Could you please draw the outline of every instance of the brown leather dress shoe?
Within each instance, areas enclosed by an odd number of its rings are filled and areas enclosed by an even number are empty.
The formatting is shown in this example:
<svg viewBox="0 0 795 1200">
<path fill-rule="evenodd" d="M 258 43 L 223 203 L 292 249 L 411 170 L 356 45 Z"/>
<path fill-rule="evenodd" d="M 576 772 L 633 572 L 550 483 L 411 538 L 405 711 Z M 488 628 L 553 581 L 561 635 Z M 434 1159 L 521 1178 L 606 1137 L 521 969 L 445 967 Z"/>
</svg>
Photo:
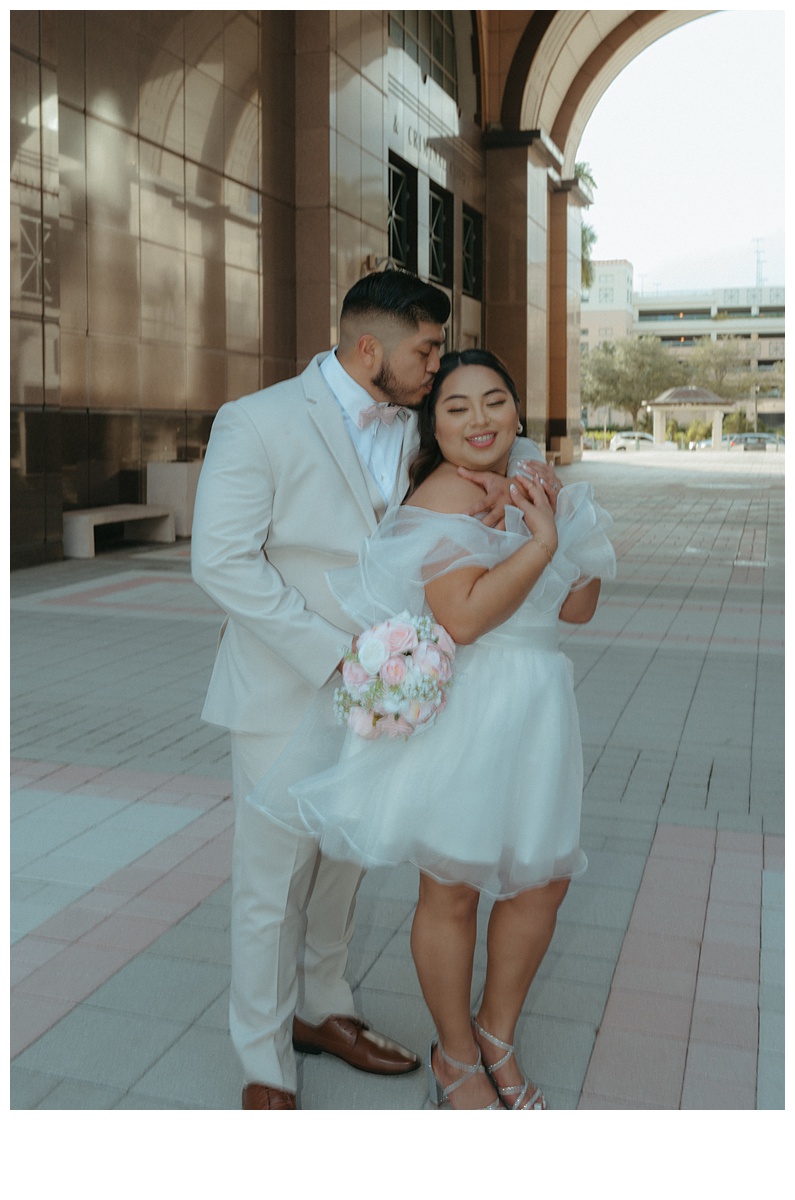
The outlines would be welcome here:
<svg viewBox="0 0 795 1200">
<path fill-rule="evenodd" d="M 293 1024 L 293 1046 L 298 1051 L 311 1054 L 328 1053 L 339 1058 L 355 1069 L 380 1075 L 398 1075 L 410 1073 L 420 1067 L 420 1059 L 415 1053 L 374 1032 L 360 1018 L 344 1016 L 330 1016 L 319 1026 L 314 1026 L 295 1018 Z"/>
<path fill-rule="evenodd" d="M 255 1083 L 244 1086 L 242 1094 L 242 1109 L 297 1109 L 296 1096 L 291 1092 L 271 1086 Z"/>
</svg>

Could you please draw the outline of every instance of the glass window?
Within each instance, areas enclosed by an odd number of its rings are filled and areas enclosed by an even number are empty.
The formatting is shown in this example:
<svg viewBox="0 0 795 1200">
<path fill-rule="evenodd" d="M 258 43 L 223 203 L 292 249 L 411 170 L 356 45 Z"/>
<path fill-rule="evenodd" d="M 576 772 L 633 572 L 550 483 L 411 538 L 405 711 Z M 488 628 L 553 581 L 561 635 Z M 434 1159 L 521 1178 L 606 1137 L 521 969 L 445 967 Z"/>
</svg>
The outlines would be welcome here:
<svg viewBox="0 0 795 1200">
<path fill-rule="evenodd" d="M 52 241 L 53 225 L 51 221 L 42 219 L 38 214 L 29 212 L 20 214 L 20 249 L 21 293 L 24 298 L 52 300 L 51 276 L 52 256 Z"/>
<path fill-rule="evenodd" d="M 457 83 L 454 28 L 452 11 L 438 11 L 421 10 L 389 12 L 389 35 L 420 67 L 424 74 L 429 75 L 452 97 L 457 100 Z"/>
<path fill-rule="evenodd" d="M 478 300 L 482 299 L 483 238 L 482 234 L 483 222 L 481 214 L 464 205 L 462 230 L 463 234 L 462 254 L 463 258 L 462 289 L 464 294 Z"/>
<path fill-rule="evenodd" d="M 429 279 L 447 286 L 452 286 L 452 196 L 442 189 L 431 185 L 429 193 Z"/>
<path fill-rule="evenodd" d="M 417 267 L 416 240 L 417 219 L 416 196 L 416 170 L 390 154 L 389 167 L 389 189 L 388 234 L 389 257 L 396 266 L 415 271 Z"/>
</svg>

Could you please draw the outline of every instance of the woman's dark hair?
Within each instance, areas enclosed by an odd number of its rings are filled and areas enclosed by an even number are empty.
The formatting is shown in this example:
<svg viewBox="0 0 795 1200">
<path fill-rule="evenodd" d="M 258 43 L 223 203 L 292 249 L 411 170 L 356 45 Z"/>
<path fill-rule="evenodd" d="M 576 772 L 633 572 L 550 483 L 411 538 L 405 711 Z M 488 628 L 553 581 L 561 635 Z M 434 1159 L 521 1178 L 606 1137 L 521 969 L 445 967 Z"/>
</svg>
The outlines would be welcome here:
<svg viewBox="0 0 795 1200">
<path fill-rule="evenodd" d="M 341 322 L 350 317 L 371 314 L 385 315 L 416 327 L 422 322 L 445 325 L 450 313 L 450 300 L 444 292 L 407 271 L 389 269 L 367 275 L 352 286 L 344 298 L 340 316 Z"/>
<path fill-rule="evenodd" d="M 418 408 L 418 424 L 420 436 L 420 445 L 409 469 L 410 494 L 444 461 L 435 436 L 435 407 L 443 384 L 450 374 L 460 367 L 477 366 L 489 368 L 500 376 L 513 399 L 518 413 L 520 402 L 515 384 L 506 366 L 496 355 L 484 349 L 475 348 L 449 352 L 442 357 L 439 369 L 435 375 L 432 390 Z"/>
</svg>

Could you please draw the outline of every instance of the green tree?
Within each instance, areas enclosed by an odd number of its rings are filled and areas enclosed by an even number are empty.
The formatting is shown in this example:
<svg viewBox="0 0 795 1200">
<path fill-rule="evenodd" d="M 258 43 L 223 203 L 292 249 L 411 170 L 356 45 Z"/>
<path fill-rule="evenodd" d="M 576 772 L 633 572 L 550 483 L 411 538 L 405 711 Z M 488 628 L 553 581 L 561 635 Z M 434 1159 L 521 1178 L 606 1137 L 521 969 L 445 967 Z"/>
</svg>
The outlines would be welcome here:
<svg viewBox="0 0 795 1200">
<path fill-rule="evenodd" d="M 693 420 L 688 427 L 685 435 L 688 442 L 696 442 L 709 439 L 712 435 L 712 423 L 701 420 Z"/>
<path fill-rule="evenodd" d="M 609 406 L 628 412 L 632 419 L 633 429 L 638 429 L 638 416 L 647 404 L 669 388 L 682 384 L 686 377 L 685 369 L 662 345 L 659 338 L 646 336 L 623 339 L 616 343 L 604 343 L 583 357 L 581 373 L 581 394 L 584 403 L 596 406 Z"/>
<path fill-rule="evenodd" d="M 748 420 L 745 413 L 736 411 L 728 414 L 725 418 L 723 424 L 723 433 L 730 434 L 752 432 L 754 428 L 753 423 Z M 759 423 L 758 428 L 760 427 L 761 423 Z"/>
<path fill-rule="evenodd" d="M 748 359 L 748 343 L 735 337 L 713 341 L 708 336 L 699 339 L 687 358 L 689 381 L 697 386 L 709 389 L 722 399 L 733 400 L 749 395 L 757 374 L 751 368 Z"/>
<path fill-rule="evenodd" d="M 592 226 L 583 221 L 581 225 L 581 286 L 583 290 L 588 290 L 593 285 L 595 272 L 592 260 L 592 250 L 597 238 L 596 234 Z"/>
<path fill-rule="evenodd" d="M 584 291 L 592 286 L 594 279 L 594 269 L 592 259 L 592 251 L 597 239 L 596 232 L 589 223 L 581 220 L 581 285 Z M 575 179 L 582 184 L 592 196 L 597 186 L 594 180 L 590 164 L 583 162 L 575 163 Z"/>
</svg>

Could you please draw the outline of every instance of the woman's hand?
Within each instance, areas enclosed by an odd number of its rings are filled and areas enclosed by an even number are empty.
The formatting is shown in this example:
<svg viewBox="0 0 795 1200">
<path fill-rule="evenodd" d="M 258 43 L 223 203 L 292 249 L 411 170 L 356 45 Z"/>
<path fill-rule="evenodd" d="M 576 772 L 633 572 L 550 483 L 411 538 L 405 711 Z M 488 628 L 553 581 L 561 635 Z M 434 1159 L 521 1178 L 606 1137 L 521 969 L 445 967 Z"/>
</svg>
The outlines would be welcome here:
<svg viewBox="0 0 795 1200">
<path fill-rule="evenodd" d="M 534 482 L 518 475 L 511 483 L 511 493 L 512 503 L 522 511 L 524 521 L 533 536 L 547 545 L 552 555 L 557 548 L 558 540 L 554 514 L 545 488 L 541 482 Z"/>
<path fill-rule="evenodd" d="M 528 478 L 533 482 L 540 482 L 544 488 L 554 514 L 556 510 L 558 495 L 562 486 L 561 482 L 556 473 L 552 464 L 535 460 L 521 460 L 515 468 L 516 474 L 523 478 Z"/>
</svg>

